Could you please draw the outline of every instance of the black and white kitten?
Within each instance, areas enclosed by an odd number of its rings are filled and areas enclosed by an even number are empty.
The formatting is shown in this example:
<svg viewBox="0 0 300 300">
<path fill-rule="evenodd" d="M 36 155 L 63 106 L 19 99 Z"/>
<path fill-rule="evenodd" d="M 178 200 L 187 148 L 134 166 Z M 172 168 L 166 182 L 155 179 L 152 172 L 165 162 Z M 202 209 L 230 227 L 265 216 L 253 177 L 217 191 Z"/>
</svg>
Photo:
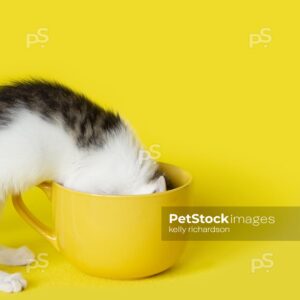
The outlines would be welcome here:
<svg viewBox="0 0 300 300">
<path fill-rule="evenodd" d="M 107 111 L 93 103 L 84 96 L 60 84 L 40 80 L 20 82 L 0 87 L 0 208 L 8 194 L 23 192 L 29 187 L 46 180 L 52 180 L 60 183 L 69 188 L 85 192 L 99 194 L 145 194 L 166 191 L 166 182 L 159 170 L 157 165 L 142 148 L 133 132 L 125 121 L 117 114 Z M 25 247 L 15 249 L 0 247 L 0 264 L 17 265 L 23 265 L 33 260 L 34 256 L 30 250 Z M 15 292 L 21 291 L 26 286 L 26 282 L 20 274 L 8 274 L 0 271 L 0 291 Z"/>
</svg>

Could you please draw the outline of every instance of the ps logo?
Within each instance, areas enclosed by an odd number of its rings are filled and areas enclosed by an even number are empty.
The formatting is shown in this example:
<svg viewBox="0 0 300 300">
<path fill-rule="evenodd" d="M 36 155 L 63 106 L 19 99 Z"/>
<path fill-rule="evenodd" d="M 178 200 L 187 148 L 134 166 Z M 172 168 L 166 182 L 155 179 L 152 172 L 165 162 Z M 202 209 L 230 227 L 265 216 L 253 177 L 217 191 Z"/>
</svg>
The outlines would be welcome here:
<svg viewBox="0 0 300 300">
<path fill-rule="evenodd" d="M 45 268 L 46 270 L 47 266 L 48 268 L 49 262 L 47 258 L 48 258 L 48 254 L 46 253 L 41 253 L 37 255 L 36 259 L 34 259 L 32 263 L 27 265 L 26 268 L 26 272 L 28 273 L 33 269 L 42 269 L 42 271 L 43 273 Z"/>
<path fill-rule="evenodd" d="M 139 151 L 138 160 L 140 163 L 144 161 L 152 159 L 155 160 L 159 159 L 161 155 L 160 149 L 160 145 L 158 144 L 152 144 L 148 149 L 148 150 L 143 149 Z"/>
<path fill-rule="evenodd" d="M 251 272 L 254 273 L 258 270 L 261 269 L 265 269 L 267 273 L 272 268 L 274 264 L 273 259 L 272 260 L 273 254 L 271 253 L 264 253 L 262 256 L 262 258 L 253 258 L 251 261 Z"/>
<path fill-rule="evenodd" d="M 41 48 L 44 48 L 46 43 L 49 41 L 48 30 L 48 28 L 39 28 L 36 33 L 28 33 L 26 36 L 26 47 L 29 48 L 33 45 L 35 44 L 39 44 Z"/>
<path fill-rule="evenodd" d="M 256 33 L 251 33 L 249 36 L 249 47 L 252 48 L 256 45 L 260 44 L 264 44 L 264 47 L 268 47 L 268 46 L 271 42 L 272 41 L 271 30 L 270 28 L 262 28 L 259 33 L 255 34 Z"/>
</svg>

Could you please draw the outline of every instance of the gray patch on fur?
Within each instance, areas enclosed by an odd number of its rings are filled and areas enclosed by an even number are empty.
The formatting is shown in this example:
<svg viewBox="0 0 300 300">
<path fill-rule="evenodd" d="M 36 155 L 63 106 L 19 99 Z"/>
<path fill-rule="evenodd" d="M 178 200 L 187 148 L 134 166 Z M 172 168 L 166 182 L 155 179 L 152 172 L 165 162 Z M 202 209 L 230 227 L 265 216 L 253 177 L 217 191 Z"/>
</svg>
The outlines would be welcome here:
<svg viewBox="0 0 300 300">
<path fill-rule="evenodd" d="M 74 137 L 78 146 L 84 148 L 96 146 L 102 146 L 105 142 L 105 136 L 109 133 L 116 131 L 125 126 L 118 114 L 105 110 L 101 107 L 91 102 L 87 97 L 68 88 L 58 83 L 39 80 L 34 80 L 30 81 L 23 81 L 0 87 L 0 126 L 3 127 L 9 126 L 13 119 L 13 113 L 20 109 L 25 109 L 39 114 L 41 118 L 50 122 L 57 122 L 61 123 L 66 131 Z"/>
</svg>

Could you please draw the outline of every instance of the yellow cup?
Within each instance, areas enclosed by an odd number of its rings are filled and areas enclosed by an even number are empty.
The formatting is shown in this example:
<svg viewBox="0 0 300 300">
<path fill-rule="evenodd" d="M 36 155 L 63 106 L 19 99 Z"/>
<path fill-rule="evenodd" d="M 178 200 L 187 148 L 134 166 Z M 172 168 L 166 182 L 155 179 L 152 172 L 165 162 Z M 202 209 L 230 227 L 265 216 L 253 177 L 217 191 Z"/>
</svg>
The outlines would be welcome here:
<svg viewBox="0 0 300 300">
<path fill-rule="evenodd" d="M 86 273 L 101 277 L 120 279 L 130 279 L 146 277 L 159 273 L 173 266 L 183 252 L 185 241 L 161 241 L 161 208 L 165 206 L 184 206 L 188 205 L 191 176 L 185 171 L 170 164 L 160 163 L 162 169 L 176 188 L 160 193 L 145 195 L 97 195 L 80 192 L 68 189 L 57 183 L 43 183 L 38 186 L 47 194 L 52 203 L 54 224 L 53 230 L 49 228 L 32 215 L 22 200 L 21 194 L 12 196 L 14 207 L 23 219 L 42 235 L 73 264 Z"/>
</svg>

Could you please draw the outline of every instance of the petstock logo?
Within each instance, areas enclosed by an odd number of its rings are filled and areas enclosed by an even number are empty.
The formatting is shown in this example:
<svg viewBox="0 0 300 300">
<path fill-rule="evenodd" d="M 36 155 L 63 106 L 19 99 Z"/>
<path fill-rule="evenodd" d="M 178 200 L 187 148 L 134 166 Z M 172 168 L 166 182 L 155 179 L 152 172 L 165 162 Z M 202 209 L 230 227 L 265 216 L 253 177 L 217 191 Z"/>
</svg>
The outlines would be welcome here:
<svg viewBox="0 0 300 300">
<path fill-rule="evenodd" d="M 48 28 L 47 28 L 41 27 L 43 28 L 38 28 L 36 32 L 26 34 L 26 48 L 30 48 L 35 45 L 39 45 L 41 47 L 39 48 L 44 48 L 47 43 L 48 43 L 49 39 Z"/>
<path fill-rule="evenodd" d="M 138 161 L 141 163 L 148 160 L 158 160 L 161 156 L 161 152 L 160 148 L 161 148 L 160 144 L 153 144 L 149 146 L 148 149 L 141 149 L 138 154 Z"/>
<path fill-rule="evenodd" d="M 162 240 L 208 240 L 263 241 L 261 240 L 270 241 L 296 241 L 300 240 L 300 207 L 162 207 Z"/>
<path fill-rule="evenodd" d="M 260 270 L 265 270 L 263 271 L 269 272 L 273 267 L 274 266 L 273 253 L 269 252 L 265 253 L 263 253 L 261 257 L 256 257 L 251 259 L 251 272 L 254 273 L 255 273 Z"/>
<path fill-rule="evenodd" d="M 249 47 L 252 48 L 253 48 L 258 45 L 263 45 L 264 48 L 267 48 L 270 44 L 272 40 L 271 29 L 266 27 L 265 28 L 261 28 L 259 32 L 257 33 L 250 33 L 249 36 Z"/>
<path fill-rule="evenodd" d="M 39 253 L 36 257 L 32 262 L 32 263 L 27 265 L 26 268 L 26 272 L 28 273 L 35 269 L 40 269 L 43 273 L 48 266 L 49 266 L 48 253 Z"/>
</svg>

